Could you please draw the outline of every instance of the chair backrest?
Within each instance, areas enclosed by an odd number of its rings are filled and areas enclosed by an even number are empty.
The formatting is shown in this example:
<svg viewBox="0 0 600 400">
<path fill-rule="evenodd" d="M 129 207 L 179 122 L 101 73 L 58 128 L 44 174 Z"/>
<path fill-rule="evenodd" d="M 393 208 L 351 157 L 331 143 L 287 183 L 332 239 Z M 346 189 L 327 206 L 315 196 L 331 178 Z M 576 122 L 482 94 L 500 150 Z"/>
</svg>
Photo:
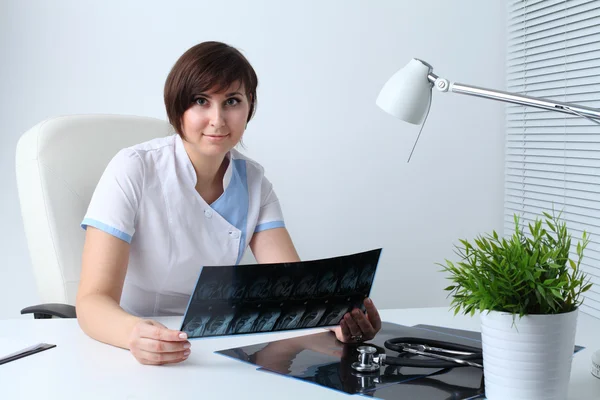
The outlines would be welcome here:
<svg viewBox="0 0 600 400">
<path fill-rule="evenodd" d="M 16 156 L 16 168 L 17 184 L 25 232 L 39 295 L 42 303 L 61 303 L 75 305 L 76 294 L 80 276 L 81 258 L 85 232 L 80 225 L 98 181 L 109 161 L 120 149 L 155 138 L 173 134 L 174 130 L 167 121 L 146 117 L 115 115 L 75 115 L 51 118 L 41 122 L 22 135 L 17 145 Z"/>
</svg>

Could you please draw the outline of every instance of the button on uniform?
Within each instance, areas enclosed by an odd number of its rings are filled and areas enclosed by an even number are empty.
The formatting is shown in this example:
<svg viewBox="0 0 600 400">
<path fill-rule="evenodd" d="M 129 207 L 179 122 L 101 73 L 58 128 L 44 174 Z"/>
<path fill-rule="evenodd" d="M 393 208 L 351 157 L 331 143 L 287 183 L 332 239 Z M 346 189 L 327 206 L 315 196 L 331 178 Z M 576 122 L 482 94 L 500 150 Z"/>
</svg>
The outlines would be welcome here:
<svg viewBox="0 0 600 400">
<path fill-rule="evenodd" d="M 211 218 L 213 214 L 212 210 L 208 209 L 204 211 L 205 217 L 207 218 Z"/>
<path fill-rule="evenodd" d="M 230 236 L 234 239 L 238 239 L 240 236 L 239 232 L 235 231 L 229 231 Z"/>
</svg>

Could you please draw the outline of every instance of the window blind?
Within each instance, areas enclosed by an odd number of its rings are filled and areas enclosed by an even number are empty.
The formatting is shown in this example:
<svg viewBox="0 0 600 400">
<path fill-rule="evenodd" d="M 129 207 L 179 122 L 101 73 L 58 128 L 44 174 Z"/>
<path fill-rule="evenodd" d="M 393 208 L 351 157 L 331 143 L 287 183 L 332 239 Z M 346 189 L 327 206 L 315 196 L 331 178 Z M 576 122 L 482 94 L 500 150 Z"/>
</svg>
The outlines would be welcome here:
<svg viewBox="0 0 600 400">
<path fill-rule="evenodd" d="M 506 105 L 506 141 L 504 227 L 505 235 L 514 232 L 513 214 L 519 214 L 523 223 L 531 222 L 544 211 L 561 211 L 569 229 L 572 233 L 573 257 L 577 257 L 574 245 L 579 241 L 584 230 L 590 235 L 590 242 L 584 253 L 582 267 L 594 284 L 591 290 L 586 292 L 581 312 L 600 318 L 600 125 L 581 117 L 517 105 Z M 600 0 L 512 0 L 508 5 L 507 36 L 507 71 L 506 82 L 508 91 L 596 108 L 600 108 Z"/>
</svg>

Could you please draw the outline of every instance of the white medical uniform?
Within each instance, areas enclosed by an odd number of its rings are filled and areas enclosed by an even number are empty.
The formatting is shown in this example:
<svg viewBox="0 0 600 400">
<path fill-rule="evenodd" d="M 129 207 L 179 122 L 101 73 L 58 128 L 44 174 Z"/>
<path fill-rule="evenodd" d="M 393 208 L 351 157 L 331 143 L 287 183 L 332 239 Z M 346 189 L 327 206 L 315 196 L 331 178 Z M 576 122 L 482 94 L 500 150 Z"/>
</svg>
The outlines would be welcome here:
<svg viewBox="0 0 600 400">
<path fill-rule="evenodd" d="M 183 315 L 198 278 L 201 266 L 229 265 L 238 264 L 254 233 L 285 226 L 279 202 L 270 182 L 264 175 L 264 169 L 257 163 L 233 149 L 228 154 L 229 162 L 223 181 L 224 192 L 213 204 L 207 204 L 195 189 L 196 174 L 179 135 L 156 139 L 121 150 L 110 162 L 99 181 L 81 225 L 84 229 L 93 226 L 130 243 L 130 257 L 120 305 L 128 312 L 140 316 Z"/>
</svg>

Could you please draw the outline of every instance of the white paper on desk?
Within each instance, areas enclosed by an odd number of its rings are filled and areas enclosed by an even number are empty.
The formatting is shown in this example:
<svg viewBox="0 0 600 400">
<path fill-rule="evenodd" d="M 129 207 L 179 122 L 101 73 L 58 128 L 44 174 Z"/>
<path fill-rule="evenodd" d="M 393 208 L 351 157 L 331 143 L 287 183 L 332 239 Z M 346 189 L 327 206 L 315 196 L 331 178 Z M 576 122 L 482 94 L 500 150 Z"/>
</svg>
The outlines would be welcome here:
<svg viewBox="0 0 600 400">
<path fill-rule="evenodd" d="M 20 339 L 12 338 L 0 337 L 0 362 L 6 359 L 15 355 L 23 353 L 33 349 L 43 344 L 41 343 L 33 343 L 25 341 Z"/>
</svg>

